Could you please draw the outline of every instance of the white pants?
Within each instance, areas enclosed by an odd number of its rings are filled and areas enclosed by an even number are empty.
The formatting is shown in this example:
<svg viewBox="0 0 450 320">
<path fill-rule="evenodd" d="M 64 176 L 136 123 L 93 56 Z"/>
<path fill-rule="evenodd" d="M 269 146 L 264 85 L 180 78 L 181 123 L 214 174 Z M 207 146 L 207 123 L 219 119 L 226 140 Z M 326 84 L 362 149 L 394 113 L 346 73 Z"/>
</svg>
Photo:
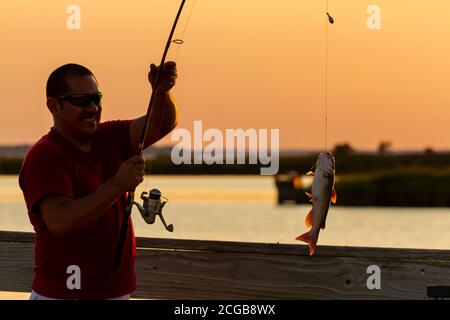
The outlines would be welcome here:
<svg viewBox="0 0 450 320">
<path fill-rule="evenodd" d="M 44 296 L 37 293 L 33 290 L 32 291 L 29 300 L 61 300 Z M 129 294 L 109 299 L 106 300 L 128 300 L 130 299 L 130 295 Z"/>
</svg>

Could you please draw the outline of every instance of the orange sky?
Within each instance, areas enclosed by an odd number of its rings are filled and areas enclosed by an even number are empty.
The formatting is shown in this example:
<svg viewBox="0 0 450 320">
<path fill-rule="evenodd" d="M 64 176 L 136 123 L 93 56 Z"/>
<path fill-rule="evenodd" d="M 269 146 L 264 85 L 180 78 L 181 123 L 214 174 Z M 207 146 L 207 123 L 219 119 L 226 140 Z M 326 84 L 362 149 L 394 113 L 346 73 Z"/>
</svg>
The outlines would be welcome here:
<svg viewBox="0 0 450 320">
<path fill-rule="evenodd" d="M 322 148 L 324 142 L 325 0 L 198 0 L 178 55 L 179 79 L 174 92 L 180 108 L 180 127 L 193 130 L 193 120 L 203 120 L 203 128 L 279 128 L 281 148 Z M 329 9 L 337 22 L 329 28 L 329 58 L 328 63 L 329 85 L 329 145 L 347 142 L 360 149 L 375 149 L 381 140 L 392 141 L 394 149 L 422 149 L 429 146 L 438 149 L 450 149 L 450 42 L 447 34 L 450 30 L 450 0 L 419 1 L 399 0 L 329 0 Z M 0 4 L 0 42 L 1 46 L 0 77 L 1 112 L 0 123 L 0 144 L 32 143 L 46 133 L 51 125 L 51 117 L 45 106 L 45 82 L 50 72 L 59 65 L 69 62 L 84 64 L 96 74 L 105 97 L 103 119 L 133 118 L 145 113 L 150 93 L 145 77 L 149 63 L 159 62 L 179 1 L 159 0 L 114 1 L 2 0 Z M 382 30 L 368 31 L 366 9 L 371 4 L 379 5 L 382 11 Z M 66 9 L 72 3 L 81 7 L 81 30 L 67 30 L 66 25 Z M 181 34 L 193 2 L 188 0 L 176 34 Z M 177 49 L 174 45 L 168 57 L 173 60 Z"/>
</svg>

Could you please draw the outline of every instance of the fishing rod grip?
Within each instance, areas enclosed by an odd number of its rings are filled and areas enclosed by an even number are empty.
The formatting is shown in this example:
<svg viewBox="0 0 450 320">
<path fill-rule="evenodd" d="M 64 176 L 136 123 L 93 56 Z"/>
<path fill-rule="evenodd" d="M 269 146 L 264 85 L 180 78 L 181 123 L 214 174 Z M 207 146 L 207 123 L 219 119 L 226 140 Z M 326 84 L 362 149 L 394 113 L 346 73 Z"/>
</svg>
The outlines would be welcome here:
<svg viewBox="0 0 450 320">
<path fill-rule="evenodd" d="M 114 271 L 118 271 L 120 268 L 126 236 L 128 231 L 129 219 L 130 218 L 135 195 L 135 188 L 126 193 L 125 211 L 123 215 L 123 218 L 120 229 L 119 240 L 116 248 L 116 252 L 114 260 Z M 143 141 L 140 141 L 138 148 L 137 153 L 141 158 L 143 155 Z M 145 138 L 145 134 L 143 132 L 144 136 Z"/>
<path fill-rule="evenodd" d="M 120 268 L 126 236 L 128 231 L 129 219 L 131 214 L 132 206 L 133 206 L 135 190 L 133 190 L 128 192 L 126 200 L 125 209 L 121 226 L 117 248 L 115 256 L 114 265 L 114 271 L 118 271 Z"/>
</svg>

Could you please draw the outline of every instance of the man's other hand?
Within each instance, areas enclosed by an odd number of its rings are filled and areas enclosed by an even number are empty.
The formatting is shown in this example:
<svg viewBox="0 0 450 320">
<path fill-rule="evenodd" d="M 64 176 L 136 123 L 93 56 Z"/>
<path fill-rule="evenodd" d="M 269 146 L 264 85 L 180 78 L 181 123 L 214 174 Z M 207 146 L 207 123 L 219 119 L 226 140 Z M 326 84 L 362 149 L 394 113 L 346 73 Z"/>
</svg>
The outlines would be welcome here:
<svg viewBox="0 0 450 320">
<path fill-rule="evenodd" d="M 160 76 L 159 83 L 156 89 L 158 91 L 166 92 L 171 90 L 175 84 L 177 78 L 177 74 L 176 63 L 172 61 L 169 61 L 165 63 Z M 150 70 L 148 74 L 148 79 L 152 86 L 153 90 L 155 90 L 155 83 L 157 74 L 160 66 L 157 67 L 154 63 L 150 65 Z"/>
<path fill-rule="evenodd" d="M 145 170 L 145 166 L 144 159 L 138 156 L 134 156 L 123 163 L 116 174 L 113 178 L 112 181 L 124 191 L 128 191 L 133 190 L 144 180 Z"/>
</svg>

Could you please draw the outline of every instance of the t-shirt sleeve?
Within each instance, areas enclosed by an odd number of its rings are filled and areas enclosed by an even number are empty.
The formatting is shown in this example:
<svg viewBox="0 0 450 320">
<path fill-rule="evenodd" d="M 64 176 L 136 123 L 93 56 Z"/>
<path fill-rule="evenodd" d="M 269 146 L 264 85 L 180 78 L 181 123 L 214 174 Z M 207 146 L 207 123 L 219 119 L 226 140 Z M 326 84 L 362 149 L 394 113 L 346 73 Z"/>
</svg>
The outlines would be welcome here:
<svg viewBox="0 0 450 320">
<path fill-rule="evenodd" d="M 36 150 L 27 156 L 19 176 L 19 183 L 24 195 L 27 207 L 29 211 L 37 212 L 35 205 L 45 197 L 52 194 L 65 196 L 73 200 L 73 190 L 72 179 L 69 168 L 63 158 L 50 150 Z"/>
<path fill-rule="evenodd" d="M 123 159 L 128 159 L 134 155 L 131 149 L 130 138 L 130 129 L 132 120 L 115 120 L 113 121 L 108 121 L 101 124 L 100 125 L 99 129 L 106 139 L 110 140 L 119 150 L 120 153 L 123 157 Z"/>
</svg>

